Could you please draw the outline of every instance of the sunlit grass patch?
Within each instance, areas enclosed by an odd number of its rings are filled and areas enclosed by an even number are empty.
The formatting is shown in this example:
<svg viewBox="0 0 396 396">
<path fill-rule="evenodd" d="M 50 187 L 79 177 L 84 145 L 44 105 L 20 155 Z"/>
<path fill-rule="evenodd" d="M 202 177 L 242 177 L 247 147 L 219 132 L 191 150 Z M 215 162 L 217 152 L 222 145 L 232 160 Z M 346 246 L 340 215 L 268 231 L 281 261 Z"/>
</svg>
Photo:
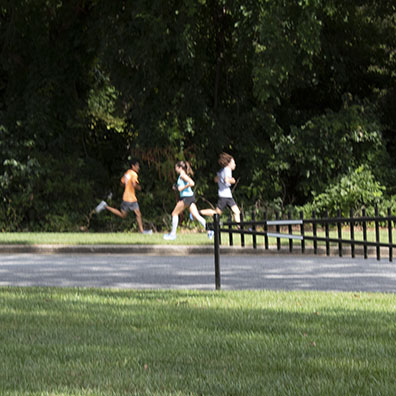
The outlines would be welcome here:
<svg viewBox="0 0 396 396">
<path fill-rule="evenodd" d="M 0 244 L 14 244 L 33 245 L 54 244 L 77 245 L 117 245 L 115 244 L 125 245 L 213 245 L 213 240 L 209 240 L 206 231 L 194 232 L 182 230 L 177 235 L 177 239 L 173 241 L 167 241 L 163 239 L 163 233 L 154 233 L 151 235 L 143 235 L 135 232 L 125 233 L 120 232 L 116 233 L 52 233 L 46 232 L 40 233 L 18 232 L 11 233 L 7 232 L 0 233 Z M 221 235 L 222 245 L 229 246 L 229 234 L 224 231 Z M 233 234 L 233 246 L 241 246 L 241 238 L 240 234 Z M 385 229 L 381 229 L 380 236 L 380 241 L 388 242 L 388 231 Z M 245 235 L 245 246 L 251 246 L 253 242 L 253 235 Z M 362 241 L 363 237 L 361 230 L 355 230 L 355 240 Z M 369 241 L 375 241 L 375 232 L 369 229 L 367 239 Z M 264 236 L 257 236 L 257 246 L 264 246 Z M 349 239 L 348 229 L 343 229 L 343 239 Z M 277 242 L 276 238 L 269 238 L 269 245 L 276 245 Z M 337 231 L 332 230 L 330 233 L 331 238 L 337 238 Z M 285 239 L 281 239 L 281 244 L 285 246 L 289 244 L 289 240 Z M 317 235 L 322 237 L 326 236 L 323 230 L 318 230 Z M 300 241 L 294 241 L 293 244 L 296 248 L 300 248 Z M 396 229 L 393 232 L 393 241 L 396 241 Z M 313 241 L 306 241 L 306 246 L 311 246 Z M 288 233 L 288 229 L 281 229 L 281 233 Z M 306 231 L 306 235 L 312 235 L 312 231 Z M 318 246 L 323 246 L 325 242 L 318 242 Z M 299 235 L 298 231 L 294 230 L 294 235 Z"/>
</svg>

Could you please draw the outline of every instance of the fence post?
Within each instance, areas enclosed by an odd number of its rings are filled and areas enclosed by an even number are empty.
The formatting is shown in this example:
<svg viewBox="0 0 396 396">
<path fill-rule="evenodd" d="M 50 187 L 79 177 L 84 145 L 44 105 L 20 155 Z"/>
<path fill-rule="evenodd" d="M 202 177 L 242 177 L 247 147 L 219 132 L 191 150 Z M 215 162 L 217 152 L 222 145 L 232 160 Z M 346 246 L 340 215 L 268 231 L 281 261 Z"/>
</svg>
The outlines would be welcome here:
<svg viewBox="0 0 396 396">
<path fill-rule="evenodd" d="M 302 221 L 301 225 L 300 226 L 300 232 L 302 237 L 303 237 L 301 241 L 301 252 L 304 253 L 305 253 L 305 247 L 304 232 L 305 234 L 304 225 L 304 216 L 303 211 L 300 211 L 300 218 Z"/>
<path fill-rule="evenodd" d="M 255 215 L 255 211 L 256 210 L 252 209 L 252 219 L 253 223 L 252 225 L 252 229 L 253 235 L 252 233 L 253 247 L 255 249 L 257 249 L 256 229 L 256 227 L 255 220 L 256 222 Z"/>
<path fill-rule="evenodd" d="M 291 253 L 293 250 L 293 240 L 291 237 L 289 240 L 289 252 Z M 289 223 L 288 228 L 289 235 L 292 235 L 293 231 L 292 230 L 292 225 L 290 224 Z M 292 212 L 288 211 L 288 220 L 291 220 L 291 213 Z"/>
<path fill-rule="evenodd" d="M 218 236 L 219 240 L 218 238 L 219 242 L 219 246 L 223 245 L 222 244 L 222 238 L 220 230 L 221 228 L 221 218 L 220 214 L 218 218 L 219 232 Z"/>
<path fill-rule="evenodd" d="M 354 227 L 353 210 L 354 209 L 350 208 L 350 229 L 351 247 L 351 254 L 352 258 L 355 258 L 355 251 L 354 234 Z"/>
<path fill-rule="evenodd" d="M 277 250 L 280 250 L 281 248 L 281 244 L 279 236 L 277 239 Z M 280 226 L 278 225 L 276 225 L 276 233 L 280 234 Z M 279 212 L 276 212 L 276 220 L 279 220 L 280 218 Z"/>
<path fill-rule="evenodd" d="M 364 253 L 364 258 L 367 259 L 368 255 L 367 236 L 367 220 L 365 219 L 363 219 L 363 237 L 364 245 L 363 243 Z M 366 216 L 366 211 L 364 207 L 362 210 L 362 217 L 365 218 Z"/>
<path fill-rule="evenodd" d="M 233 239 L 232 226 L 230 224 L 228 225 L 229 231 L 229 245 L 232 246 L 233 246 Z M 228 218 L 229 223 L 231 223 L 232 221 L 232 215 L 230 214 Z"/>
<path fill-rule="evenodd" d="M 313 225 L 313 237 L 314 253 L 316 256 L 317 252 L 317 231 L 316 214 L 316 210 L 312 211 Z"/>
<path fill-rule="evenodd" d="M 389 246 L 389 260 L 391 263 L 393 259 L 393 255 L 392 242 L 393 244 L 392 237 L 392 231 L 391 208 L 388 208 L 387 212 L 388 218 L 388 228 Z"/>
<path fill-rule="evenodd" d="M 338 213 L 337 226 L 338 232 L 338 236 L 339 244 L 338 242 L 339 250 L 339 257 L 341 257 L 343 256 L 342 247 L 342 225 L 341 221 L 342 221 L 341 217 L 342 217 L 341 211 L 339 208 Z"/>
<path fill-rule="evenodd" d="M 377 260 L 380 260 L 380 239 L 379 222 L 377 218 L 375 221 L 375 226 L 376 242 L 376 246 Z M 375 210 L 375 217 L 378 217 L 379 215 L 378 208 L 376 205 Z"/>
<path fill-rule="evenodd" d="M 264 218 L 265 222 L 264 227 L 265 236 L 264 237 L 265 245 L 265 249 L 267 250 L 269 249 L 269 245 L 268 234 L 267 236 L 268 232 L 267 217 L 267 212 L 264 213 Z"/>
<path fill-rule="evenodd" d="M 220 248 L 219 244 L 220 228 L 219 220 L 220 216 L 216 213 L 214 216 L 214 244 L 215 266 L 215 286 L 216 290 L 220 290 L 221 285 L 220 278 Z"/>
<path fill-rule="evenodd" d="M 325 225 L 325 229 L 326 245 L 326 255 L 328 256 L 330 255 L 330 251 L 329 234 L 329 224 L 326 220 Z M 327 221 L 329 219 L 328 212 L 327 208 L 325 212 L 326 219 Z"/>
<path fill-rule="evenodd" d="M 241 213 L 240 216 L 240 220 L 241 222 L 240 227 L 241 235 L 240 233 L 241 237 L 241 247 L 245 247 L 245 240 L 244 227 L 242 223 L 243 223 L 244 219 L 243 213 Z"/>
</svg>

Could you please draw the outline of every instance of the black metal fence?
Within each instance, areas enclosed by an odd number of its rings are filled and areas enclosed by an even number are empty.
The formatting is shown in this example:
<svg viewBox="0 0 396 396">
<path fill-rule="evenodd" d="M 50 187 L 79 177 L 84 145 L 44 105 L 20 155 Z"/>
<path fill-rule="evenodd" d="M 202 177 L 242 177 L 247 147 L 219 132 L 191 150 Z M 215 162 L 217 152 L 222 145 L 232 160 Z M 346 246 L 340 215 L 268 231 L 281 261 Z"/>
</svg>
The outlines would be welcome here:
<svg viewBox="0 0 396 396">
<path fill-rule="evenodd" d="M 312 218 L 306 219 L 301 212 L 299 219 L 292 219 L 289 212 L 286 218 L 281 218 L 279 213 L 275 214 L 275 220 L 268 220 L 266 213 L 263 220 L 256 220 L 255 211 L 251 215 L 251 220 L 246 221 L 241 213 L 241 223 L 232 222 L 230 217 L 228 222 L 220 222 L 220 217 L 216 214 L 213 221 L 209 226 L 214 232 L 215 276 L 215 283 L 216 289 L 220 289 L 220 246 L 222 242 L 222 234 L 227 234 L 229 246 L 234 246 L 234 235 L 240 235 L 241 248 L 246 246 L 246 238 L 251 236 L 251 248 L 256 249 L 260 245 L 259 240 L 263 237 L 263 246 L 269 250 L 269 238 L 275 238 L 277 251 L 282 249 L 281 239 L 288 239 L 288 250 L 292 253 L 298 243 L 301 253 L 305 253 L 308 241 L 312 243 L 314 255 L 318 253 L 318 242 L 325 245 L 326 255 L 330 255 L 330 248 L 331 244 L 338 246 L 338 255 L 342 258 L 345 245 L 350 247 L 351 255 L 355 259 L 356 246 L 362 246 L 364 259 L 368 257 L 368 247 L 375 247 L 377 260 L 381 259 L 381 248 L 387 248 L 389 261 L 393 261 L 393 250 L 396 246 L 393 242 L 392 231 L 396 221 L 396 217 L 391 215 L 392 210 L 388 209 L 387 216 L 379 216 L 377 207 L 374 216 L 366 216 L 366 211 L 362 209 L 362 216 L 355 217 L 351 210 L 350 217 L 343 217 L 339 211 L 338 216 L 333 218 L 326 217 L 317 219 L 315 212 L 312 213 Z M 368 230 L 372 225 L 375 236 L 374 240 L 368 238 Z M 387 233 L 386 241 L 381 238 L 381 229 Z M 362 238 L 356 238 L 356 229 L 362 234 Z M 286 227 L 287 231 L 283 232 Z"/>
</svg>

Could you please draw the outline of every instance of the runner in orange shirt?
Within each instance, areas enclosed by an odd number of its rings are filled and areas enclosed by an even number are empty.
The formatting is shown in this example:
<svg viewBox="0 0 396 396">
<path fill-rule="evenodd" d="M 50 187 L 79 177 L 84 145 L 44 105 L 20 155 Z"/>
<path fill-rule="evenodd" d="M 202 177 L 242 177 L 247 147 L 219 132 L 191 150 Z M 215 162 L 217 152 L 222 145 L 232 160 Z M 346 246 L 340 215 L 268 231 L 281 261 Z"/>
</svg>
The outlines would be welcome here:
<svg viewBox="0 0 396 396">
<path fill-rule="evenodd" d="M 144 234 L 151 234 L 153 230 L 143 230 L 142 217 L 136 196 L 136 190 L 141 190 L 138 179 L 138 174 L 140 167 L 139 163 L 136 159 L 131 162 L 131 168 L 125 173 L 121 179 L 121 183 L 124 185 L 124 189 L 123 198 L 121 205 L 120 210 L 109 206 L 104 200 L 95 209 L 96 213 L 99 213 L 105 209 L 118 216 L 122 218 L 126 218 L 129 212 L 132 211 L 135 213 L 138 226 L 140 232 Z"/>
</svg>

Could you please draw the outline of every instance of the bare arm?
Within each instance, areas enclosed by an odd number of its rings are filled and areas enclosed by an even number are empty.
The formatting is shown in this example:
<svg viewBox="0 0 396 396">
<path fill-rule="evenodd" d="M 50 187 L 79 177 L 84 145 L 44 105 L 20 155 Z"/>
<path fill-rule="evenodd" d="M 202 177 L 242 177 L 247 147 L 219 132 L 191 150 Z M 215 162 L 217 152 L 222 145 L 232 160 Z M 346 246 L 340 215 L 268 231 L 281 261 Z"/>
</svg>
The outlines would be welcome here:
<svg viewBox="0 0 396 396">
<path fill-rule="evenodd" d="M 228 178 L 230 177 L 225 177 L 225 182 L 231 184 L 235 184 L 236 181 L 234 177 Z"/>
<path fill-rule="evenodd" d="M 132 181 L 132 184 L 135 190 L 141 191 L 141 187 L 137 180 L 136 181 Z"/>
<path fill-rule="evenodd" d="M 229 178 L 230 177 L 225 177 L 225 183 L 234 184 L 236 182 L 234 178 L 233 177 Z M 216 175 L 214 179 L 214 182 L 217 183 L 219 182 L 219 176 Z"/>
<path fill-rule="evenodd" d="M 195 184 L 193 180 L 186 174 L 184 173 L 179 176 L 187 183 L 185 186 L 179 186 L 178 189 L 180 192 L 190 187 L 193 187 Z"/>
</svg>

